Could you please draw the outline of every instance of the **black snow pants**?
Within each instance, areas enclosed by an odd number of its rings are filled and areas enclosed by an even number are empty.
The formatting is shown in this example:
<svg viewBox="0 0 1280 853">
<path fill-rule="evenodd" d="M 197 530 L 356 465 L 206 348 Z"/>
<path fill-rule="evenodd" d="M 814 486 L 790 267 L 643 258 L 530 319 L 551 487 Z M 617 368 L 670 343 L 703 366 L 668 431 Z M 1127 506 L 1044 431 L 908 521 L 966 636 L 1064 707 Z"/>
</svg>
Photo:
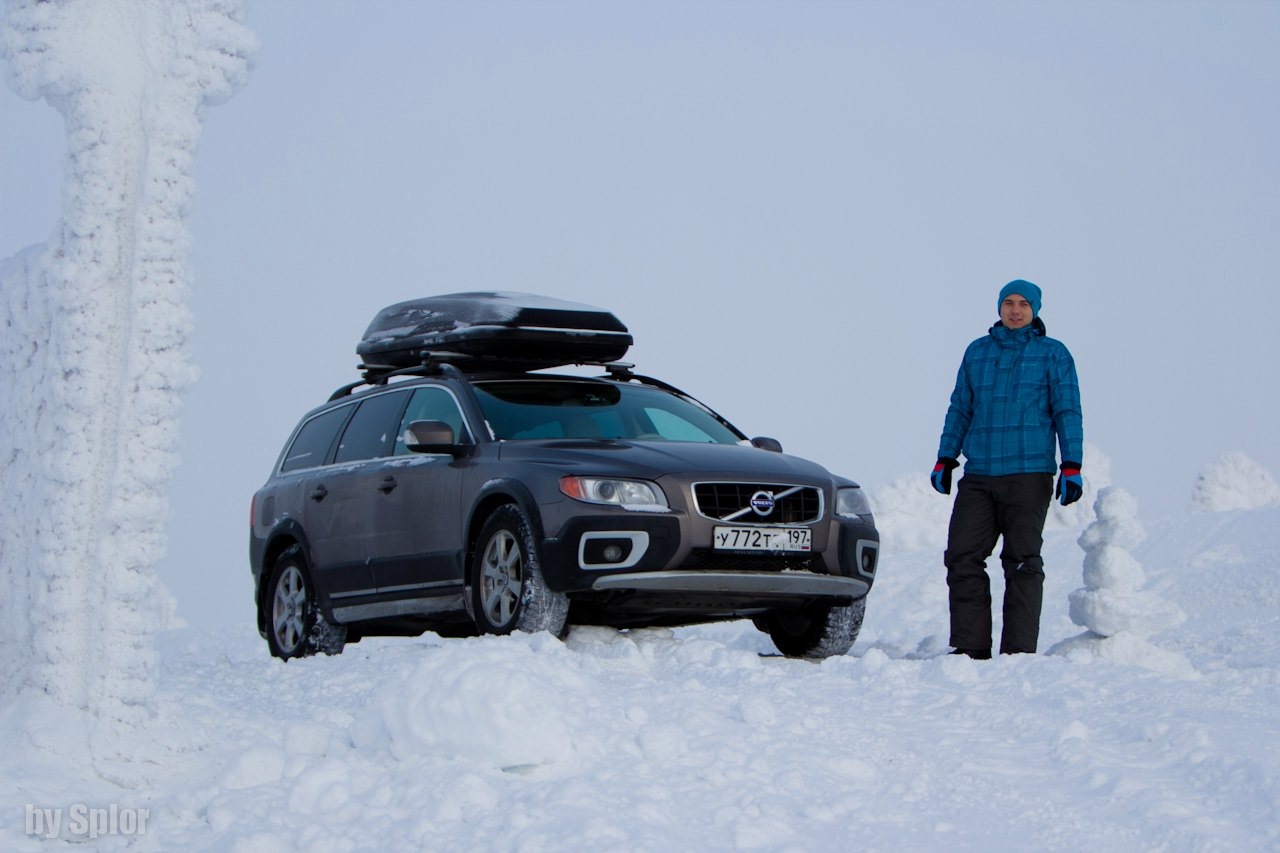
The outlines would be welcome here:
<svg viewBox="0 0 1280 853">
<path fill-rule="evenodd" d="M 948 545 L 943 559 L 947 568 L 951 627 L 950 644 L 957 649 L 988 650 L 992 647 L 992 601 L 986 564 L 999 536 L 1004 536 L 1001 557 L 1005 580 L 1001 653 L 1034 653 L 1037 648 L 1044 579 L 1041 551 L 1044 525 L 1053 488 L 1053 474 L 1036 473 L 999 476 L 965 475 L 960 479 L 949 526 Z"/>
</svg>

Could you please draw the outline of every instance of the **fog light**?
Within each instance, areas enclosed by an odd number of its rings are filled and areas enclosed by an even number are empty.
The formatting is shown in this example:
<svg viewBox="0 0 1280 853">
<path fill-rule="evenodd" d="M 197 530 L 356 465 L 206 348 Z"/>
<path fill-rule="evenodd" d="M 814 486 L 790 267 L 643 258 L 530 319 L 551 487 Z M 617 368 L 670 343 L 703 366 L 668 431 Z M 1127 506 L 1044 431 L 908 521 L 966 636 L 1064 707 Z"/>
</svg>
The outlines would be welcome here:
<svg viewBox="0 0 1280 853">
<path fill-rule="evenodd" d="M 648 548 L 649 542 L 648 534 L 643 531 L 591 531 L 583 534 L 579 542 L 578 553 L 578 566 L 583 569 L 621 569 L 634 567 L 641 560 Z"/>
<path fill-rule="evenodd" d="M 585 564 L 606 565 L 611 566 L 623 562 L 631 552 L 634 543 L 629 539 L 616 536 L 584 539 L 582 556 Z"/>
<path fill-rule="evenodd" d="M 873 577 L 876 571 L 878 556 L 878 543 L 873 541 L 859 539 L 856 544 L 857 571 L 862 575 L 869 578 Z"/>
</svg>

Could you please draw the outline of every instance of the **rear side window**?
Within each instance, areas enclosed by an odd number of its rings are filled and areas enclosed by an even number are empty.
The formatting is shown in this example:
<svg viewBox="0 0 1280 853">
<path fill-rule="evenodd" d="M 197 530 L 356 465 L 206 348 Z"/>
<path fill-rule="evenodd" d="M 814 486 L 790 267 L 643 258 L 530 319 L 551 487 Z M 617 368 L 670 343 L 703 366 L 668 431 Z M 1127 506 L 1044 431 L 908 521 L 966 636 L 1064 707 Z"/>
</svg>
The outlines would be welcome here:
<svg viewBox="0 0 1280 853">
<path fill-rule="evenodd" d="M 285 472 L 323 465 L 338 432 L 350 411 L 350 407 L 341 407 L 318 415 L 308 421 L 301 427 L 286 453 L 280 471 Z"/>
<path fill-rule="evenodd" d="M 382 457 L 392 454 L 396 436 L 395 431 L 408 395 L 404 391 L 379 395 L 363 400 L 342 435 L 334 463 L 350 462 Z"/>
</svg>

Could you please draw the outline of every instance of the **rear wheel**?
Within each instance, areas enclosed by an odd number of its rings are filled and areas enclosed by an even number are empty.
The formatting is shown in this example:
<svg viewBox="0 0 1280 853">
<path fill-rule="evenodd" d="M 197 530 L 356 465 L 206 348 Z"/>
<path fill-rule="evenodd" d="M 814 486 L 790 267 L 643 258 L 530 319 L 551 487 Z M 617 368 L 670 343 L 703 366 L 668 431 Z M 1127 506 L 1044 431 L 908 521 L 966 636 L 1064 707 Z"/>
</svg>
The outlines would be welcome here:
<svg viewBox="0 0 1280 853">
<path fill-rule="evenodd" d="M 865 612 L 865 598 L 860 598 L 846 606 L 814 605 L 802 609 L 773 612 L 756 620 L 757 627 L 769 634 L 779 651 L 788 656 L 810 659 L 823 659 L 848 653 L 859 635 Z"/>
<path fill-rule="evenodd" d="M 516 631 L 529 632 L 547 631 L 559 637 L 563 632 L 568 612 L 568 596 L 549 590 L 543 577 L 538 544 L 528 517 L 518 506 L 507 504 L 496 509 L 486 521 L 481 531 L 473 557 L 470 582 L 470 607 L 476 624 L 481 633 L 506 634 Z"/>
<path fill-rule="evenodd" d="M 320 612 L 316 602 L 316 591 L 300 547 L 295 545 L 282 553 L 276 562 L 268 583 L 267 595 L 264 602 L 268 644 L 272 655 L 282 659 L 307 656 L 320 652 L 327 654 L 340 654 L 346 639 L 346 627 L 329 625 Z"/>
</svg>

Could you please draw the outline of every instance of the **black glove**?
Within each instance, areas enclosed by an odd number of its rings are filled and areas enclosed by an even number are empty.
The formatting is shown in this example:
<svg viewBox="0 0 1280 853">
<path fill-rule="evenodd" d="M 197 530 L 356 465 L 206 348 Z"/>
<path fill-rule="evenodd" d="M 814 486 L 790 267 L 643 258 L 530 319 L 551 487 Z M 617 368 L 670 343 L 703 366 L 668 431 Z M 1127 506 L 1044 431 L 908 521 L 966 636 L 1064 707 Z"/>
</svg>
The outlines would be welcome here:
<svg viewBox="0 0 1280 853">
<path fill-rule="evenodd" d="M 930 476 L 930 480 L 934 489 L 943 495 L 950 494 L 952 479 L 952 470 L 958 466 L 958 460 L 947 457 L 940 457 L 937 461 Z"/>
<path fill-rule="evenodd" d="M 1080 463 L 1065 460 L 1061 465 L 1056 490 L 1056 496 L 1064 507 L 1080 499 L 1083 493 L 1083 484 L 1080 469 Z"/>
</svg>

